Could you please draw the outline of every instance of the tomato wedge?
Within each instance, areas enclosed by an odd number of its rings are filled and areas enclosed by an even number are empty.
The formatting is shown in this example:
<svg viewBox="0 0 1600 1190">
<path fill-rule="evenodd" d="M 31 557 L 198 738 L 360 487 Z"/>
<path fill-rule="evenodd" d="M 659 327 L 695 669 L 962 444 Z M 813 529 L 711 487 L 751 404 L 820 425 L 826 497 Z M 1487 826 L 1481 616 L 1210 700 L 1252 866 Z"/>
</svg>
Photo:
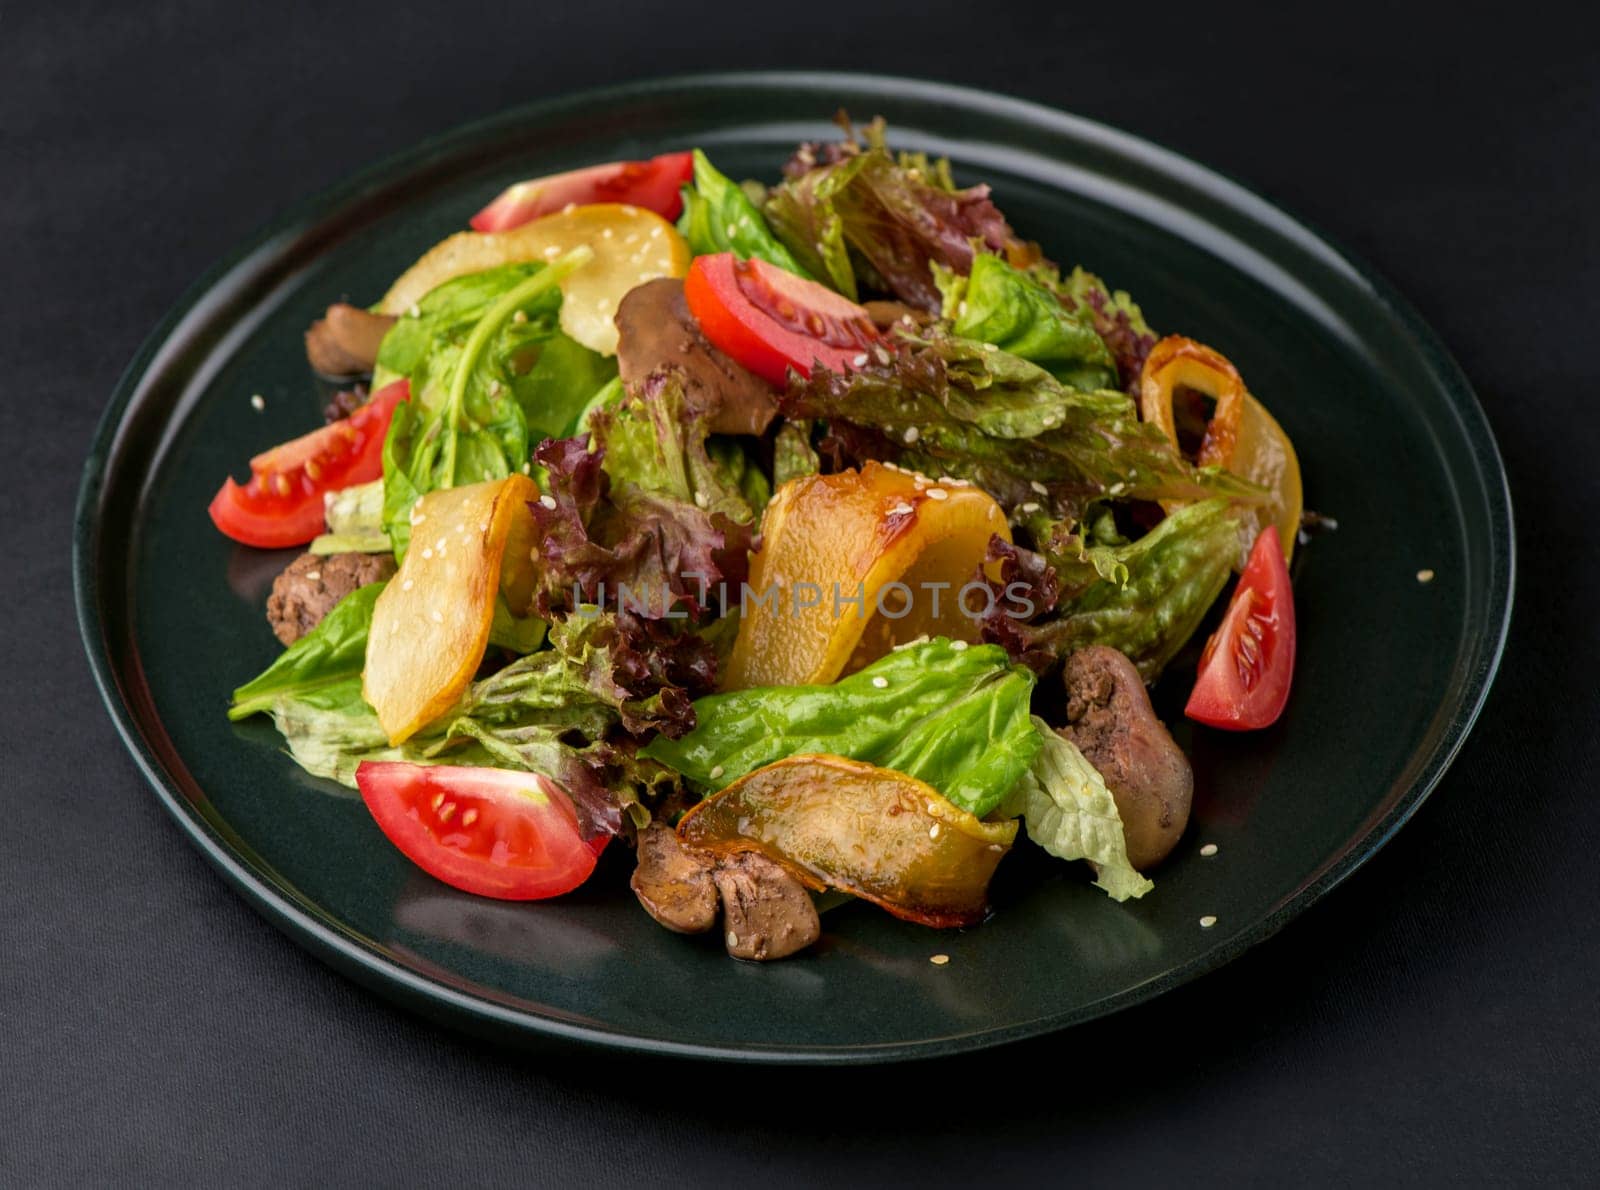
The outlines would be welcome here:
<svg viewBox="0 0 1600 1190">
<path fill-rule="evenodd" d="M 308 543 L 324 530 L 324 494 L 381 478 L 383 445 L 395 406 L 409 397 L 409 382 L 401 379 L 380 390 L 350 416 L 251 458 L 251 479 L 242 486 L 229 477 L 208 506 L 211 519 L 220 531 L 237 542 L 262 548 L 284 548 Z"/>
<path fill-rule="evenodd" d="M 850 371 L 867 363 L 864 355 L 880 343 L 880 336 L 865 309 L 817 283 L 757 259 L 739 260 L 732 252 L 696 257 L 685 279 L 685 297 L 690 310 L 708 340 L 747 369 L 782 388 L 790 368 L 807 378 L 816 363 L 836 372 Z"/>
<path fill-rule="evenodd" d="M 1224 730 L 1253 730 L 1268 727 L 1280 717 L 1289 696 L 1295 659 L 1296 629 L 1292 589 L 1277 530 L 1270 525 L 1258 535 L 1223 622 L 1202 651 L 1196 683 L 1184 711 L 1187 718 Z"/>
<path fill-rule="evenodd" d="M 414 863 L 444 883 L 472 894 L 506 900 L 535 900 L 561 895 L 585 882 L 611 836 L 601 833 L 586 841 L 581 837 L 576 811 L 568 794 L 554 781 L 540 774 L 482 767 L 441 766 L 367 761 L 357 766 L 356 781 L 368 809 L 388 839 Z"/>
<path fill-rule="evenodd" d="M 672 221 L 682 212 L 681 188 L 692 179 L 692 152 L 663 154 L 648 160 L 609 163 L 522 182 L 508 188 L 470 220 L 470 226 L 481 232 L 505 231 L 562 209 L 570 204 L 617 203 L 641 207 Z"/>
</svg>

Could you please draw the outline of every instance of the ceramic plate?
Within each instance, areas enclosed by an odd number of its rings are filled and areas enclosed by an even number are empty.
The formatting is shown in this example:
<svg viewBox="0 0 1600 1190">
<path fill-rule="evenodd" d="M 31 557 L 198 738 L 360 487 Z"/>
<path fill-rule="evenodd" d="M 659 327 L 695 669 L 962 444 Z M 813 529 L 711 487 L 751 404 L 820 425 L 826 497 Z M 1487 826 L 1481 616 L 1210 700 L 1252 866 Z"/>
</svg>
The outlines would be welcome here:
<svg viewBox="0 0 1600 1190">
<path fill-rule="evenodd" d="M 76 526 L 76 579 L 83 636 L 113 718 L 156 793 L 194 843 L 267 918 L 342 970 L 383 993 L 468 1028 L 526 1040 L 555 1037 L 635 1050 L 766 1061 L 867 1062 L 968 1050 L 1053 1030 L 1142 1001 L 1225 962 L 1272 933 L 1370 857 L 1427 797 L 1469 730 L 1495 671 L 1512 598 L 1513 544 L 1508 493 L 1492 435 L 1466 380 L 1425 325 L 1378 277 L 1292 217 L 1207 168 L 1108 127 L 998 96 L 923 82 L 849 75 L 741 75 L 659 81 L 532 104 L 434 140 L 301 205 L 197 284 L 141 350 L 114 395 L 87 465 Z M 1173 673 L 1157 698 L 1194 761 L 1198 793 L 1188 834 L 1144 901 L 1118 906 L 1090 887 L 1084 868 L 1013 856 L 1001 870 L 994 918 L 979 928 L 938 934 L 855 903 L 826 913 L 824 942 L 806 957 L 766 966 L 729 961 L 715 936 L 683 939 L 649 921 L 626 888 L 627 849 L 612 848 L 587 886 L 556 902 L 514 905 L 475 899 L 430 880 L 387 844 L 358 799 L 295 768 L 266 719 L 232 725 L 224 715 L 229 693 L 279 651 L 261 610 L 271 578 L 289 557 L 237 548 L 213 530 L 204 510 L 218 483 L 254 452 L 317 425 L 321 396 L 303 361 L 302 331 L 332 299 L 374 300 L 403 268 L 515 179 L 699 145 L 731 176 L 771 178 L 798 140 L 828 136 L 836 108 L 888 117 L 896 145 L 951 156 L 959 182 L 987 181 L 1016 228 L 1062 262 L 1080 262 L 1137 295 L 1151 323 L 1222 347 L 1298 444 L 1309 506 L 1338 519 L 1339 530 L 1302 551 L 1295 575 L 1300 652 L 1294 699 L 1274 730 L 1240 737 L 1187 731 L 1177 711 L 1190 675 Z"/>
</svg>

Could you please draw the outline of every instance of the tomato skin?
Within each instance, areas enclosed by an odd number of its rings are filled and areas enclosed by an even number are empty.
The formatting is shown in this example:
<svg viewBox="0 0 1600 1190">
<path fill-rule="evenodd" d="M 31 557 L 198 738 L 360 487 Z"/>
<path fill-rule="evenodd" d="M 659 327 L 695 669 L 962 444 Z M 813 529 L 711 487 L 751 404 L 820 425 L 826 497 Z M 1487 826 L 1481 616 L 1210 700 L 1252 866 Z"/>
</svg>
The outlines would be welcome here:
<svg viewBox="0 0 1600 1190">
<path fill-rule="evenodd" d="M 207 509 L 217 529 L 237 542 L 261 548 L 284 548 L 306 544 L 322 532 L 324 521 L 323 495 L 382 477 L 382 449 L 395 406 L 409 398 L 409 382 L 401 379 L 379 391 L 348 417 L 268 450 L 250 459 L 251 478 L 243 486 L 228 477 Z"/>
<path fill-rule="evenodd" d="M 1183 713 L 1192 720 L 1224 730 L 1245 731 L 1268 727 L 1280 718 L 1290 694 L 1296 651 L 1296 624 L 1292 589 L 1278 531 L 1271 524 L 1260 532 L 1221 625 L 1207 642 L 1200 661 L 1196 683 Z"/>
<path fill-rule="evenodd" d="M 692 152 L 663 154 L 645 161 L 613 162 L 517 183 L 503 192 L 468 221 L 473 229 L 482 232 L 506 231 L 545 215 L 559 211 L 569 204 L 622 203 L 650 210 L 670 221 L 676 219 L 682 210 L 681 189 L 692 177 Z"/>
<path fill-rule="evenodd" d="M 735 361 L 779 388 L 785 386 L 790 368 L 807 378 L 817 363 L 835 372 L 852 371 L 866 361 L 860 359 L 882 341 L 866 310 L 824 287 L 755 258 L 744 262 L 730 252 L 696 257 L 684 282 L 687 305 L 708 340 Z"/>
<path fill-rule="evenodd" d="M 602 834 L 584 842 L 571 799 L 557 783 L 541 774 L 488 768 L 366 761 L 357 767 L 356 781 L 368 809 L 387 838 L 413 862 L 439 880 L 467 893 L 504 900 L 542 900 L 571 891 L 588 879 L 611 836 Z"/>
</svg>

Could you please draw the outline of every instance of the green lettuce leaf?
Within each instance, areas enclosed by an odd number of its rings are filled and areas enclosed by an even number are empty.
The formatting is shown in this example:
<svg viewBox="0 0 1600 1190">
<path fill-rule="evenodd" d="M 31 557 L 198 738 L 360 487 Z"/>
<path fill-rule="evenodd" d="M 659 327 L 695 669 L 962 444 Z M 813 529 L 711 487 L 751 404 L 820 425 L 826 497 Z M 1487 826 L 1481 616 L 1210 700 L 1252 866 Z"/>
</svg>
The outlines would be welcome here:
<svg viewBox="0 0 1600 1190">
<path fill-rule="evenodd" d="M 551 413 L 552 420 L 574 420 L 593 389 L 577 399 L 548 376 L 535 383 L 527 379 L 542 348 L 555 340 L 560 301 L 559 281 L 593 256 L 589 249 L 580 247 L 547 265 L 536 263 L 506 265 L 445 283 L 424 297 L 414 318 L 402 318 L 385 338 L 379 360 L 402 327 L 410 328 L 389 354 L 387 365 L 409 377 L 413 399 L 397 409 L 384 444 L 384 523 L 399 557 L 409 544 L 411 508 L 420 497 L 432 491 L 501 478 L 529 466 L 532 442 L 524 401 L 558 387 L 564 407 Z M 587 366 L 579 380 L 586 383 L 595 371 Z M 416 342 L 425 331 L 430 335 L 424 345 Z"/>
<path fill-rule="evenodd" d="M 298 697 L 360 676 L 364 663 L 369 630 L 376 600 L 388 584 L 379 581 L 360 588 L 345 596 L 312 630 L 289 646 L 262 674 L 235 690 L 228 718 L 237 721 L 272 708 L 281 699 Z"/>
<path fill-rule="evenodd" d="M 1227 582 L 1240 550 L 1236 514 L 1224 500 L 1207 500 L 1174 510 L 1141 539 L 1119 546 L 1087 547 L 1077 556 L 1062 546 L 1060 536 L 1044 535 L 1045 556 L 1070 594 L 1049 617 L 1028 624 L 992 616 L 986 625 L 1012 656 L 1060 659 L 1091 644 L 1103 644 L 1121 650 L 1134 662 L 1145 681 L 1152 683 L 1193 634 Z"/>
<path fill-rule="evenodd" d="M 1057 267 L 1046 260 L 1032 265 L 1028 273 L 1034 280 L 1052 292 L 1067 310 L 1089 316 L 1096 332 L 1110 351 L 1115 361 L 1121 388 L 1132 395 L 1136 394 L 1143 363 L 1158 337 L 1146 322 L 1141 310 L 1126 291 L 1110 289 L 1098 276 L 1076 267 L 1063 279 Z"/>
<path fill-rule="evenodd" d="M 981 817 L 993 810 L 1034 760 L 1041 745 L 1028 715 L 1033 675 L 1010 664 L 1001 649 L 938 639 L 904 647 L 833 685 L 759 688 L 712 695 L 695 702 L 696 729 L 676 740 L 656 738 L 640 754 L 663 763 L 699 784 L 717 790 L 755 769 L 788 756 L 817 753 L 841 755 L 905 773 L 927 782 L 956 804 Z"/>
<path fill-rule="evenodd" d="M 1005 800 L 1004 813 L 1024 818 L 1029 838 L 1053 855 L 1064 860 L 1088 859 L 1096 870 L 1096 884 L 1117 902 L 1142 897 L 1155 886 L 1128 862 L 1125 835 L 1116 804 L 1102 777 L 1071 742 L 1064 739 L 1037 717 L 1033 722 L 1042 744 L 1033 763 Z"/>
<path fill-rule="evenodd" d="M 1087 392 L 1119 385 L 1116 362 L 1096 331 L 1088 309 L 1069 310 L 1047 287 L 997 256 L 983 252 L 975 258 L 968 276 L 935 266 L 935 276 L 943 297 L 943 317 L 951 321 L 956 336 L 996 345 L 1008 353 L 1042 366 L 1065 385 Z"/>
<path fill-rule="evenodd" d="M 702 151 L 696 149 L 693 154 L 694 170 L 692 184 L 683 189 L 684 209 L 677 225 L 695 256 L 731 252 L 742 259 L 757 258 L 808 279 L 812 276 L 773 235 L 761 213 L 743 189 L 717 170 Z"/>
</svg>

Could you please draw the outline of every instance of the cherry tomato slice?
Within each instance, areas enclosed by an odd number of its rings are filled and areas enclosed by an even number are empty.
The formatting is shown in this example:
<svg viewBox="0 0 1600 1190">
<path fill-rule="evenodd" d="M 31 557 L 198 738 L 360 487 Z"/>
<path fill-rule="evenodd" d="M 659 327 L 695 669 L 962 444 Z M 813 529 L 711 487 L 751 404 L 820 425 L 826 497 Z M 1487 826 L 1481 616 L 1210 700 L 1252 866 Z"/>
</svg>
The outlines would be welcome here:
<svg viewBox="0 0 1600 1190">
<path fill-rule="evenodd" d="M 532 900 L 559 896 L 587 880 L 611 836 L 604 833 L 584 842 L 571 798 L 557 783 L 544 775 L 503 769 L 366 761 L 358 766 L 355 779 L 370 813 L 389 840 L 414 863 L 444 883 L 472 894 L 506 900 Z"/>
<path fill-rule="evenodd" d="M 481 232 L 503 232 L 562 209 L 570 204 L 621 203 L 648 209 L 670 221 L 676 219 L 682 210 L 681 189 L 692 177 L 692 152 L 665 154 L 648 160 L 610 163 L 516 183 L 470 219 L 470 226 Z"/>
<path fill-rule="evenodd" d="M 308 543 L 322 531 L 324 523 L 324 494 L 381 478 L 383 445 L 396 404 L 409 398 L 409 382 L 403 379 L 384 387 L 350 416 L 251 458 L 251 479 L 243 486 L 228 477 L 209 506 L 210 517 L 221 532 L 240 543 L 263 548 L 284 548 Z"/>
<path fill-rule="evenodd" d="M 1200 661 L 1196 683 L 1184 711 L 1187 718 L 1224 730 L 1254 730 L 1269 726 L 1279 718 L 1289 697 L 1295 659 L 1296 629 L 1292 589 L 1277 530 L 1270 525 L 1259 534 L 1221 626 L 1207 642 Z"/>
<path fill-rule="evenodd" d="M 744 367 L 779 387 L 785 386 L 789 368 L 808 378 L 816 363 L 838 373 L 863 366 L 866 354 L 881 342 L 867 310 L 822 286 L 755 258 L 744 262 L 729 252 L 695 258 L 685 280 L 685 297 L 690 310 L 708 340 Z"/>
</svg>

